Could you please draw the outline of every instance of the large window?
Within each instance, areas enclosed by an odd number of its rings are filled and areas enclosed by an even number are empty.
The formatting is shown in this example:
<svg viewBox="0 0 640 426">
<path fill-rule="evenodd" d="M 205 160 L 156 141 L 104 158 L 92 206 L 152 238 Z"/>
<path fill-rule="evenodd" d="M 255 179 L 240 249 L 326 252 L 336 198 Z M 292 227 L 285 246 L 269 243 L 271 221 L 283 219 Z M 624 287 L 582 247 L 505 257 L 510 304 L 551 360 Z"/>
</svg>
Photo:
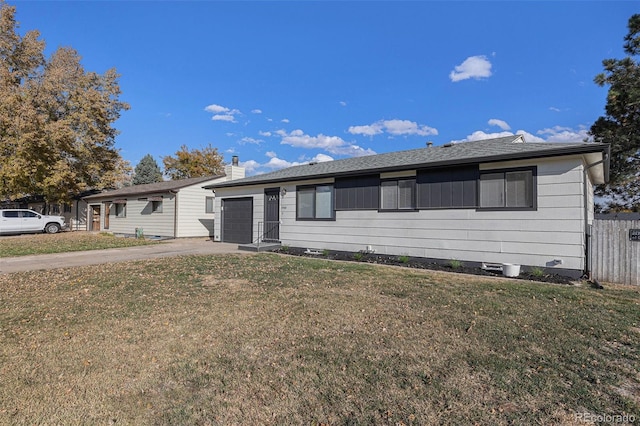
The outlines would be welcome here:
<svg viewBox="0 0 640 426">
<path fill-rule="evenodd" d="M 489 171 L 480 173 L 480 208 L 495 209 L 536 209 L 536 168 L 528 168 L 526 169 L 514 169 L 502 171 Z"/>
<path fill-rule="evenodd" d="M 430 169 L 419 171 L 417 176 L 418 208 L 423 209 L 454 208 L 477 208 L 477 192 L 478 166 L 466 166 L 464 167 L 438 169 Z"/>
<path fill-rule="evenodd" d="M 335 210 L 379 210 L 380 178 L 377 174 L 372 176 L 363 176 L 337 179 L 335 185 Z"/>
<path fill-rule="evenodd" d="M 333 185 L 317 185 L 313 186 L 306 186 L 298 187 L 296 191 L 297 197 L 296 219 L 300 220 L 332 220 L 335 218 L 333 202 Z"/>
<path fill-rule="evenodd" d="M 416 181 L 415 178 L 403 179 L 385 180 L 380 183 L 380 210 L 414 210 L 416 206 L 415 199 L 416 199 L 415 195 Z"/>
</svg>

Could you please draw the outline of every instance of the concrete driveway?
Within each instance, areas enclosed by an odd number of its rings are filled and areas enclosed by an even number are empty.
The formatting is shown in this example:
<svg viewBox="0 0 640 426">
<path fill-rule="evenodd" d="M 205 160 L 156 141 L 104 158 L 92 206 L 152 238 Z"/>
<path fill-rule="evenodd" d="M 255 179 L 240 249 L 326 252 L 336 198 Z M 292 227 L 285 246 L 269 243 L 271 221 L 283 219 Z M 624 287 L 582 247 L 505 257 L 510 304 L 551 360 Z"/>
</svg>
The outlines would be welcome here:
<svg viewBox="0 0 640 426">
<path fill-rule="evenodd" d="M 187 255 L 199 255 L 233 253 L 240 254 L 245 254 L 249 252 L 237 250 L 238 244 L 213 242 L 206 238 L 189 238 L 164 241 L 153 245 L 87 251 L 25 256 L 5 258 L 0 258 L 0 274 L 6 274 L 16 272 L 54 269 L 68 267 L 122 262 L 132 260 L 138 260 Z"/>
</svg>

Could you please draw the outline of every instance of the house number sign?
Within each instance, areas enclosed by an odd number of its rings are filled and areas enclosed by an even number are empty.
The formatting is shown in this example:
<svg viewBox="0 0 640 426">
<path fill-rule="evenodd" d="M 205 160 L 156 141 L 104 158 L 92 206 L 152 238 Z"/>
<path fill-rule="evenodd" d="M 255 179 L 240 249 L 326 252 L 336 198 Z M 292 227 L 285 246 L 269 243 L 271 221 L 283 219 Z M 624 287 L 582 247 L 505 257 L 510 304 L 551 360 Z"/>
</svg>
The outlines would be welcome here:
<svg viewBox="0 0 640 426">
<path fill-rule="evenodd" d="M 630 229 L 629 232 L 629 240 L 632 241 L 640 241 L 640 229 Z"/>
</svg>

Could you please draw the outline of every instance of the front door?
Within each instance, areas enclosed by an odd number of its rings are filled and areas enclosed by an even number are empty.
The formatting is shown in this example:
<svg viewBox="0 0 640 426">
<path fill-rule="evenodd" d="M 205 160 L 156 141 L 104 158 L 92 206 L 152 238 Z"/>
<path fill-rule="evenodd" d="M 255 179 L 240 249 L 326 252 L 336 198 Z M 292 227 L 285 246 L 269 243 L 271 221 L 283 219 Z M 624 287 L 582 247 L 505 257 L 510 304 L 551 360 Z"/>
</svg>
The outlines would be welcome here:
<svg viewBox="0 0 640 426">
<path fill-rule="evenodd" d="M 100 231 L 100 213 L 101 209 L 100 206 L 91 206 L 92 210 L 92 217 L 91 230 L 94 231 Z"/>
<path fill-rule="evenodd" d="M 279 204 L 280 194 L 280 188 L 271 188 L 265 190 L 265 209 L 264 224 L 263 241 L 275 242 L 279 241 L 279 219 L 280 208 Z"/>
</svg>

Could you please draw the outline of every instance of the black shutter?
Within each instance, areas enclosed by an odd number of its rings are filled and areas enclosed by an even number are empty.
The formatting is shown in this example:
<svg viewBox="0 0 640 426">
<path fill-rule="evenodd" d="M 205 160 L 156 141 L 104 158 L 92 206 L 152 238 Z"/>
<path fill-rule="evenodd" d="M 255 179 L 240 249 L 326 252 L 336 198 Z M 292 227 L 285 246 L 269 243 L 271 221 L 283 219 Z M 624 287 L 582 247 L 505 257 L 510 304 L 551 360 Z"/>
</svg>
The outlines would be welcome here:
<svg viewBox="0 0 640 426">
<path fill-rule="evenodd" d="M 477 207 L 477 181 L 479 174 L 478 166 L 466 166 L 462 167 L 454 167 L 442 169 L 430 169 L 420 170 L 417 175 L 418 209 L 424 209 L 447 208 L 473 208 Z"/>
<path fill-rule="evenodd" d="M 378 175 L 371 175 L 369 176 L 362 176 L 336 179 L 334 187 L 335 189 L 335 210 L 377 210 L 379 207 L 379 190 L 380 180 Z"/>
</svg>

